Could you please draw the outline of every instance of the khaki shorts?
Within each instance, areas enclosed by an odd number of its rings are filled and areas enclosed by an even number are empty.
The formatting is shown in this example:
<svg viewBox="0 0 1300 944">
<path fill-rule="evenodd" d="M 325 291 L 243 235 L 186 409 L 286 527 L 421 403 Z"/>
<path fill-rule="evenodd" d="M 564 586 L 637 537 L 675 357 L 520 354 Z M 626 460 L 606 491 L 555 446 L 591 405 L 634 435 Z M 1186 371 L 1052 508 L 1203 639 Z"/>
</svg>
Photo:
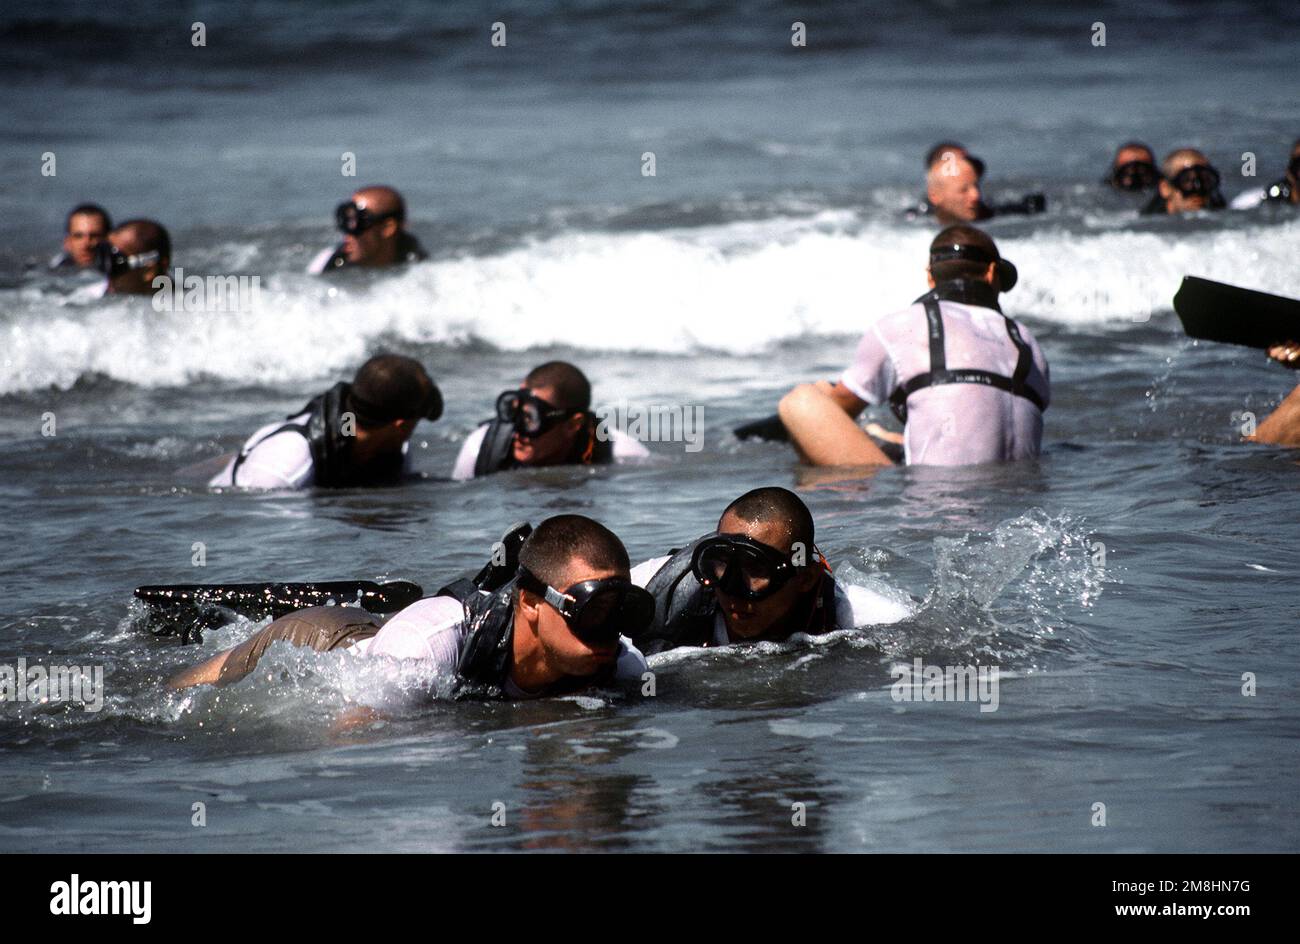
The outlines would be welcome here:
<svg viewBox="0 0 1300 944">
<path fill-rule="evenodd" d="M 349 647 L 360 641 L 375 636 L 381 625 L 367 612 L 357 607 L 319 606 L 300 610 L 277 619 L 230 651 L 221 669 L 217 684 L 226 684 L 239 680 L 253 671 L 265 651 L 272 643 L 281 641 L 323 652 Z"/>
</svg>

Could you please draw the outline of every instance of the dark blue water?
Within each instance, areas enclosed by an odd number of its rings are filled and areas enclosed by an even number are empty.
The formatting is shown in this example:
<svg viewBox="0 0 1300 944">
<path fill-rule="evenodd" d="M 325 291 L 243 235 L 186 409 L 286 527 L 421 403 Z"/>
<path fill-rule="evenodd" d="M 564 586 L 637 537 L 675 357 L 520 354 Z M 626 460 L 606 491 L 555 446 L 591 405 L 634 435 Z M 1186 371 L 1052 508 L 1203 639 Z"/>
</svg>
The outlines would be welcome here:
<svg viewBox="0 0 1300 944">
<path fill-rule="evenodd" d="M 361 3 L 57 4 L 0 13 L 0 67 L 6 80 L 0 155 L 0 525 L 5 577 L 0 660 L 103 666 L 105 706 L 0 705 L 0 849 L 236 849 L 1295 850 L 1300 698 L 1293 598 L 1300 565 L 1296 453 L 1240 444 L 1241 413 L 1264 417 L 1296 380 L 1254 351 L 1188 342 L 1169 305 L 1184 273 L 1300 296 L 1296 215 L 1232 213 L 1210 219 L 1141 221 L 1094 186 L 1120 140 L 1203 147 L 1224 172 L 1228 196 L 1278 176 L 1299 126 L 1295 100 L 1299 15 L 1292 4 L 1004 4 L 972 2 L 881 9 L 803 5 L 809 47 L 789 46 L 791 13 L 779 4 L 365 4 Z M 477 565 L 506 524 L 574 510 L 609 523 L 641 560 L 708 530 L 731 497 L 762 483 L 798 488 L 818 518 L 819 542 L 841 573 L 921 600 L 913 618 L 814 645 L 663 658 L 656 700 L 574 699 L 516 705 L 425 705 L 345 740 L 329 733 L 340 704 L 369 687 L 417 683 L 330 657 L 276 651 L 256 676 L 227 690 L 164 694 L 166 675 L 254 629 L 239 621 L 190 648 L 142 632 L 129 590 L 147 582 L 402 576 L 430 586 Z M 1051 361 L 1054 390 L 1041 461 L 1005 468 L 886 470 L 872 477 L 810 473 L 782 446 L 735 442 L 729 427 L 767 412 L 790 384 L 840 371 L 865 325 L 921 293 L 928 228 L 898 218 L 919 193 L 923 151 L 950 136 L 988 160 L 991 197 L 1044 190 L 1050 212 L 989 227 L 1022 276 L 1005 309 L 1031 326 Z M 176 470 L 220 455 L 384 346 L 421 357 L 444 388 L 448 415 L 415 437 L 422 482 L 398 491 L 267 496 L 208 493 Z M 598 471 L 552 470 L 454 485 L 444 480 L 460 440 L 530 365 L 555 356 L 574 359 L 592 375 L 598 400 L 704 406 L 704 450 L 652 443 L 653 465 Z M 78 301 L 71 285 L 30 268 L 56 250 L 64 212 L 82 199 L 166 222 L 186 271 L 260 276 L 261 303 L 237 312 L 159 314 L 144 303 Z M 391 276 L 322 282 L 301 271 L 331 235 L 330 209 L 359 182 L 399 186 L 432 261 Z M 1001 666 L 1000 707 L 893 701 L 890 668 L 918 657 L 933 663 Z M 1258 154 L 1259 178 L 1240 176 L 1244 151 Z M 207 47 L 189 45 L 192 22 L 207 24 Z M 342 152 L 357 155 L 358 178 L 340 175 Z M 1092 22 L 1107 24 L 1107 47 L 1090 45 Z M 506 828 L 488 825 L 495 800 L 508 809 Z M 488 43 L 496 20 L 507 23 L 507 47 Z M 39 175 L 45 151 L 57 154 L 57 177 Z M 193 803 L 207 803 L 207 827 L 191 826 Z M 657 176 L 640 175 L 643 152 L 656 153 Z M 793 803 L 806 803 L 807 825 L 791 826 Z"/>
</svg>

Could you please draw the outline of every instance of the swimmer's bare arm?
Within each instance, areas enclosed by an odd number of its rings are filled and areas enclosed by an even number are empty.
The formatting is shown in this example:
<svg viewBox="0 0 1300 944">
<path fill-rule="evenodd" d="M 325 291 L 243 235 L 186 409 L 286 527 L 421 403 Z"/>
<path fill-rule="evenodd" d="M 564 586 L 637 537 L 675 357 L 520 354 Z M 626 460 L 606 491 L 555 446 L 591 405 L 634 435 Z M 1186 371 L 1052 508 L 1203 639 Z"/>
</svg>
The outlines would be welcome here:
<svg viewBox="0 0 1300 944">
<path fill-rule="evenodd" d="M 169 689 L 180 690 L 206 684 L 214 685 L 219 682 L 222 670 L 233 648 L 215 654 L 216 655 L 196 665 L 183 670 L 171 677 L 166 684 Z"/>
<path fill-rule="evenodd" d="M 854 466 L 893 464 L 885 454 L 857 424 L 856 418 L 868 404 L 841 383 L 820 382 L 797 386 L 779 401 L 779 414 L 799 454 L 810 464 L 822 466 L 837 465 Z"/>
<path fill-rule="evenodd" d="M 1257 428 L 1254 435 L 1245 437 L 1249 441 L 1287 446 L 1300 446 L 1300 386 L 1297 386 Z M 1268 352 L 1271 358 L 1290 368 L 1300 368 L 1300 344 L 1290 342 L 1271 347 Z"/>
</svg>

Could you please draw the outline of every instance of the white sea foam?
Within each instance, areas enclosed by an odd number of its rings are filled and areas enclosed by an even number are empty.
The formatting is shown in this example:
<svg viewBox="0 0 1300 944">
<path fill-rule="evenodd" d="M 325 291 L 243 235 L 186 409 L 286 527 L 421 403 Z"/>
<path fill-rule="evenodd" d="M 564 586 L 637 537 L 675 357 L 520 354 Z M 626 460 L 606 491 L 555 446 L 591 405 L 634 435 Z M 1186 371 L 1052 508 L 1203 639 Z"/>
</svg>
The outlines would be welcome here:
<svg viewBox="0 0 1300 944">
<path fill-rule="evenodd" d="M 924 289 L 922 263 L 931 229 L 889 224 L 859 225 L 852 213 L 828 212 L 811 218 L 750 221 L 712 227 L 632 233 L 571 233 L 490 256 L 468 256 L 427 263 L 370 283 L 344 283 L 285 273 L 266 275 L 257 309 L 222 313 L 157 313 L 145 302 L 112 299 L 77 304 L 47 288 L 0 291 L 0 393 L 68 386 L 89 372 L 145 386 L 179 386 L 202 374 L 234 382 L 280 382 L 323 377 L 358 363 L 379 339 L 451 345 L 475 338 L 507 351 L 556 344 L 598 350 L 684 352 L 709 348 L 752 353 L 804 335 L 858 335 L 873 319 L 907 304 Z M 1005 299 L 1008 313 L 1073 325 L 1128 323 L 1165 310 L 1184 273 L 1300 296 L 1300 277 L 1293 263 L 1300 249 L 1300 221 L 1249 229 L 1071 232 L 1050 228 L 999 240 L 1004 253 L 1020 267 L 1021 285 Z"/>
</svg>

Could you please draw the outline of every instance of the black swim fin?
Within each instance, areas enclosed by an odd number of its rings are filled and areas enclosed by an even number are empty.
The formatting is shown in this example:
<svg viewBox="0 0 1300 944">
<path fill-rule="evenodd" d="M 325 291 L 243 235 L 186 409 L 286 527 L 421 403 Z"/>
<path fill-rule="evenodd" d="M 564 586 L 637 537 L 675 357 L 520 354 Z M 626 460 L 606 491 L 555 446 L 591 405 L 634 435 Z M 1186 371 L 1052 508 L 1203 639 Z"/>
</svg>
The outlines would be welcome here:
<svg viewBox="0 0 1300 944">
<path fill-rule="evenodd" d="M 396 612 L 423 597 L 423 588 L 411 582 L 400 580 L 377 583 L 371 580 L 289 583 L 191 584 L 142 586 L 134 590 L 135 597 L 153 606 L 163 608 L 222 607 L 252 618 L 278 617 L 307 607 L 334 604 L 357 605 L 369 612 L 379 614 Z"/>
<path fill-rule="evenodd" d="M 1173 305 L 1189 337 L 1262 349 L 1288 341 L 1300 341 L 1300 300 L 1283 297 L 1187 275 L 1173 298 Z"/>
<path fill-rule="evenodd" d="M 779 415 L 773 415 L 766 418 L 743 424 L 733 430 L 734 435 L 741 440 L 755 438 L 767 441 L 788 441 L 790 435 L 781 420 Z"/>
</svg>

